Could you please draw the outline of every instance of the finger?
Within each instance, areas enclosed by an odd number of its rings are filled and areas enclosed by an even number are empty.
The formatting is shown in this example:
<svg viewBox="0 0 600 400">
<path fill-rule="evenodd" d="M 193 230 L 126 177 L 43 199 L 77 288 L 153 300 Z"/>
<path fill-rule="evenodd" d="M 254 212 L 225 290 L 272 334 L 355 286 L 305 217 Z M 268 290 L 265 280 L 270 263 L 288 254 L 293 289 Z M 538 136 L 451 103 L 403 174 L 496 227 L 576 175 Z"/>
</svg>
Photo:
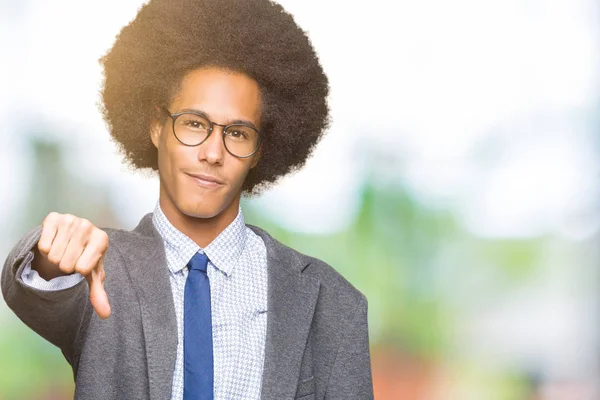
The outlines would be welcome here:
<svg viewBox="0 0 600 400">
<path fill-rule="evenodd" d="M 59 265 L 68 244 L 70 240 L 75 220 L 75 217 L 71 215 L 63 215 L 58 224 L 58 231 L 52 243 L 51 248 L 47 256 L 48 260 L 54 264 Z M 65 273 L 72 273 L 74 269 L 64 268 L 60 270 Z"/>
<path fill-rule="evenodd" d="M 86 278 L 88 282 L 90 295 L 90 301 L 99 318 L 105 319 L 109 317 L 111 313 L 111 308 L 104 287 L 105 274 L 103 266 L 103 261 L 101 260 L 97 268 L 93 269 L 91 273 Z"/>
<path fill-rule="evenodd" d="M 94 227 L 87 219 L 78 219 L 74 224 L 71 236 L 61 260 L 59 264 L 60 271 L 73 271 L 80 272 L 77 268 L 77 262 L 81 257 L 86 247 L 86 245 L 91 238 Z M 96 265 L 101 254 L 93 261 L 93 264 L 87 265 L 85 276 Z"/>
<path fill-rule="evenodd" d="M 84 276 L 89 275 L 93 269 L 97 267 L 108 247 L 108 237 L 104 231 L 96 229 L 92 234 L 75 264 L 74 270 Z"/>
<path fill-rule="evenodd" d="M 57 233 L 58 228 L 59 214 L 52 211 L 44 220 L 42 223 L 42 230 L 40 239 L 38 242 L 38 249 L 41 254 L 47 257 L 50 250 L 53 242 Z"/>
<path fill-rule="evenodd" d="M 68 273 L 79 272 L 77 269 L 77 263 L 81 256 L 85 250 L 85 245 L 80 238 L 71 238 L 68 243 L 64 253 L 58 265 L 59 269 L 63 272 Z M 87 268 L 88 274 L 93 265 Z"/>
</svg>

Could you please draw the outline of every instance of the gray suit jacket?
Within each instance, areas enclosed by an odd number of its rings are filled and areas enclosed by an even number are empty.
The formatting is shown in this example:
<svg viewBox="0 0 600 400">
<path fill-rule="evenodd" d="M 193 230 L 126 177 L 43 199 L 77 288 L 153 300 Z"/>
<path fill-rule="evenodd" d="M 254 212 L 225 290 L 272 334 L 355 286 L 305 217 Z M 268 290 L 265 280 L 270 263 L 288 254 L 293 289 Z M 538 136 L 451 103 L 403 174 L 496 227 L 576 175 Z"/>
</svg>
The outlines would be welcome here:
<svg viewBox="0 0 600 400">
<path fill-rule="evenodd" d="M 43 337 L 60 348 L 73 369 L 76 386 L 75 399 L 143 399 L 164 400 L 170 398 L 177 343 L 176 318 L 162 239 L 154 227 L 149 212 L 133 231 L 103 228 L 109 235 L 109 245 L 104 261 L 106 276 L 105 286 L 113 313 L 107 320 L 101 320 L 92 309 L 89 299 L 88 285 L 84 280 L 72 288 L 53 292 L 38 291 L 27 286 L 21 280 L 21 273 L 40 237 L 41 226 L 34 227 L 14 247 L 7 258 L 2 273 L 2 293 L 8 305 L 22 321 Z M 295 399 L 309 400 L 316 399 L 373 399 L 367 324 L 367 302 L 364 296 L 331 267 L 320 260 L 306 256 L 278 242 L 262 229 L 249 225 L 251 229 L 263 239 L 267 249 L 268 277 L 268 309 L 264 372 L 261 398 L 270 400 Z"/>
</svg>

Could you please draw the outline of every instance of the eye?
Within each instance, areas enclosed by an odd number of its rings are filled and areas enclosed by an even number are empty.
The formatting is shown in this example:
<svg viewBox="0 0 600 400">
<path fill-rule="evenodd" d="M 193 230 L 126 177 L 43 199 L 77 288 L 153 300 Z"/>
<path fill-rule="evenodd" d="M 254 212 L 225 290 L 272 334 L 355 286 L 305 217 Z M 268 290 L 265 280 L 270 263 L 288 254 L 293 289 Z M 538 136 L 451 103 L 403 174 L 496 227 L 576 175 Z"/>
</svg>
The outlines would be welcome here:
<svg viewBox="0 0 600 400">
<path fill-rule="evenodd" d="M 229 132 L 230 135 L 237 138 L 247 138 L 247 135 L 243 132 L 239 130 L 236 130 Z"/>
<path fill-rule="evenodd" d="M 232 128 L 227 130 L 227 136 L 228 136 L 233 139 L 240 140 L 246 140 L 250 139 L 248 133 L 244 131 L 245 130 L 237 127 L 236 128 Z"/>
<path fill-rule="evenodd" d="M 176 125 L 180 127 L 179 129 L 185 129 L 191 132 L 199 132 L 206 133 L 210 127 L 210 122 L 208 121 L 202 116 L 195 114 L 187 113 L 181 115 L 177 117 L 176 121 Z"/>
<path fill-rule="evenodd" d="M 183 123 L 184 125 L 194 129 L 206 129 L 206 128 L 205 124 L 202 121 L 191 119 L 183 121 Z"/>
</svg>

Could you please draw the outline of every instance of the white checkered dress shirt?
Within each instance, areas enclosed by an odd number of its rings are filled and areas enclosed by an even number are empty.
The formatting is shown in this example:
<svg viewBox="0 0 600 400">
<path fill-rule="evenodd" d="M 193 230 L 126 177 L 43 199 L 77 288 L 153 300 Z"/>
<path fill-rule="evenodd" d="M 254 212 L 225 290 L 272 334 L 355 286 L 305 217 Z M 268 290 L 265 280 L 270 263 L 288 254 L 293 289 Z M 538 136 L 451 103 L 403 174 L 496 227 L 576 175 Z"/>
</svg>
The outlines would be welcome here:
<svg viewBox="0 0 600 400">
<path fill-rule="evenodd" d="M 157 203 L 153 215 L 153 224 L 164 240 L 166 257 L 176 314 L 178 342 L 172 389 L 172 399 L 178 400 L 183 398 L 183 331 L 184 289 L 188 272 L 187 263 L 196 252 L 203 252 L 210 258 L 207 270 L 211 292 L 211 311 L 213 330 L 214 368 L 214 400 L 247 400 L 260 398 L 263 371 L 267 316 L 267 257 L 266 248 L 262 239 L 246 226 L 241 207 L 235 220 L 212 241 L 206 248 L 202 249 L 170 223 Z M 78 274 L 55 278 L 47 282 L 27 265 L 23 271 L 22 278 L 26 284 L 41 290 L 60 290 L 74 285 L 82 279 Z"/>
</svg>

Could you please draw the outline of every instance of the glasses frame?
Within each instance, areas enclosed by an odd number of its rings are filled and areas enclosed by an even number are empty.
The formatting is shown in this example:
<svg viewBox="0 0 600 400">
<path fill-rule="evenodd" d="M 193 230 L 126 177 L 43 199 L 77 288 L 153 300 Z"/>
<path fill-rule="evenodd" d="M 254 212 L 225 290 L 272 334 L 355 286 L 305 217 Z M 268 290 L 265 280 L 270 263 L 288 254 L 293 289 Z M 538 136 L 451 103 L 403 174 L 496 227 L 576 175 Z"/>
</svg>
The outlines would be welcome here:
<svg viewBox="0 0 600 400">
<path fill-rule="evenodd" d="M 210 120 L 203 112 L 186 111 L 177 113 L 172 113 L 165 107 L 161 107 L 172 120 L 172 130 L 175 137 L 182 145 L 189 147 L 195 147 L 200 145 L 208 139 L 214 130 L 214 125 L 222 127 L 222 140 L 224 148 L 226 149 L 228 153 L 237 158 L 247 158 L 252 156 L 259 150 L 262 143 L 262 136 L 259 130 L 249 124 L 237 123 L 226 125 L 219 124 Z M 178 117 L 186 114 L 192 114 L 206 119 L 209 123 L 208 135 L 201 142 L 192 145 L 185 143 L 180 140 L 175 132 L 175 122 Z M 250 154 L 243 156 L 239 156 L 233 153 L 229 150 L 225 141 L 226 132 L 230 128 L 235 126 L 243 126 L 254 130 L 258 136 L 258 141 L 255 150 Z"/>
</svg>

